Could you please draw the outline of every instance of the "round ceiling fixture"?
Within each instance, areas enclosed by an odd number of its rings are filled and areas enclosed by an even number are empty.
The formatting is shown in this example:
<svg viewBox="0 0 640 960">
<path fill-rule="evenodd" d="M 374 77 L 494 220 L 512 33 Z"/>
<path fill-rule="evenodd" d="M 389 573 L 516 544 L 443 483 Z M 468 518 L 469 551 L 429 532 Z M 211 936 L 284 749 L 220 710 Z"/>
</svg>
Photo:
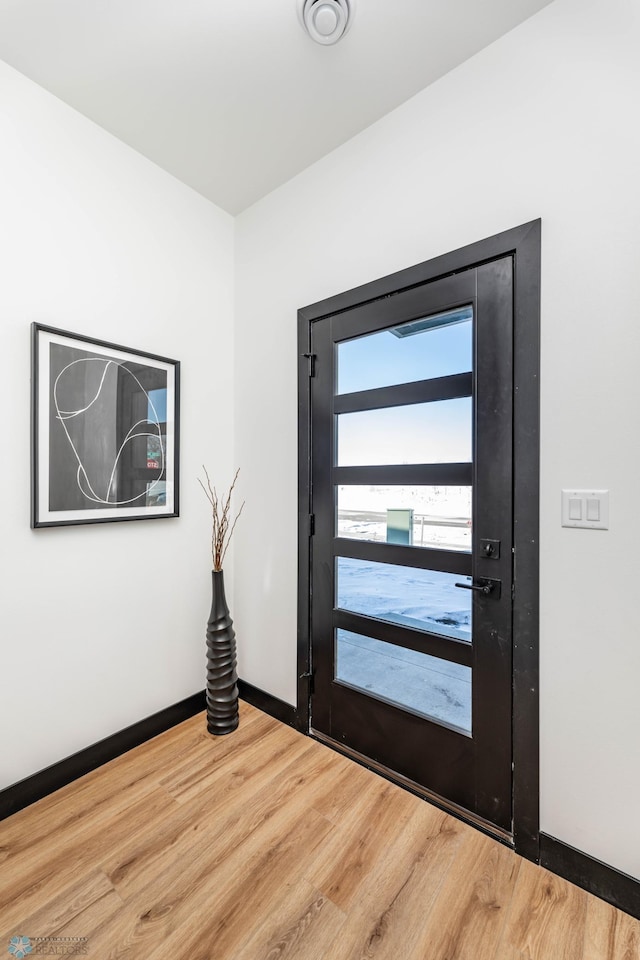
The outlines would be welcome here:
<svg viewBox="0 0 640 960">
<path fill-rule="evenodd" d="M 302 25 L 309 36 L 316 42 L 323 45 L 329 45 L 337 43 L 345 34 L 350 27 L 354 12 L 355 0 L 297 0 L 298 15 Z"/>
</svg>

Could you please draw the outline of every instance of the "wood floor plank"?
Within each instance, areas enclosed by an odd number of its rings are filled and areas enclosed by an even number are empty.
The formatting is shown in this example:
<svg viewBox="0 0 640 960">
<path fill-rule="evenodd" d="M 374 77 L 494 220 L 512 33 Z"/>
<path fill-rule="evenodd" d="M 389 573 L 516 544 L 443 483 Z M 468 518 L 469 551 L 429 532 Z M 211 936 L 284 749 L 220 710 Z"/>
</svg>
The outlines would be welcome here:
<svg viewBox="0 0 640 960">
<path fill-rule="evenodd" d="M 318 814 L 304 812 L 291 819 L 295 804 L 288 811 L 280 810 L 260 829 L 249 836 L 205 874 L 200 872 L 180 898 L 166 898 L 141 913 L 142 923 L 149 916 L 166 921 L 157 925 L 152 939 L 147 937 L 144 956 L 152 960 L 163 960 L 168 955 L 180 960 L 216 957 L 231 960 L 250 935 L 257 916 L 269 915 L 273 903 L 278 900 L 280 885 L 292 882 L 299 874 L 301 865 L 307 852 L 312 852 L 334 826 Z M 200 919 L 196 926 L 193 922 L 194 912 Z M 138 900 L 138 907 L 144 904 L 144 894 Z"/>
<path fill-rule="evenodd" d="M 626 914 L 607 903 L 594 897 L 588 897 L 587 912 L 583 960 L 638 960 L 640 956 L 640 921 Z"/>
<path fill-rule="evenodd" d="M 588 894 L 563 879 L 528 861 L 522 860 L 512 902 L 500 947 L 505 956 L 510 956 L 509 951 L 523 960 L 547 960 L 552 957 L 556 960 L 582 960 L 585 935 L 585 925 Z"/>
<path fill-rule="evenodd" d="M 317 775 L 322 783 L 322 774 L 327 768 L 327 760 L 310 748 L 307 740 L 306 751 L 292 756 L 288 767 L 271 770 L 271 780 L 260 781 L 261 791 L 250 778 L 230 795 L 223 788 L 210 793 L 204 793 L 180 808 L 180 812 L 116 850 L 102 861 L 101 865 L 110 879 L 125 899 L 142 890 L 147 898 L 156 895 L 160 898 L 165 887 L 177 892 L 187 875 L 201 869 L 205 873 L 226 857 L 231 850 L 273 818 L 287 793 L 291 802 L 293 786 L 308 777 Z"/>
<path fill-rule="evenodd" d="M 171 767 L 179 757 L 189 759 L 207 747 L 209 739 L 201 717 L 185 721 L 184 730 L 175 727 L 122 756 L 98 768 L 0 823 L 0 863 L 26 849 L 34 851 L 40 841 L 47 848 L 55 836 L 57 843 L 63 831 L 68 830 L 75 835 L 84 825 L 91 831 L 96 821 L 115 816 L 130 803 L 134 795 L 141 796 L 154 790 L 167 766 Z"/>
<path fill-rule="evenodd" d="M 353 804 L 350 810 L 336 826 L 330 841 L 324 846 L 320 854 L 305 873 L 306 879 L 343 911 L 349 910 L 366 882 L 369 874 L 386 854 L 389 846 L 404 829 L 418 800 L 410 794 L 377 777 Z"/>
<path fill-rule="evenodd" d="M 331 956 L 333 960 L 392 960 L 410 955 L 416 946 L 426 918 L 454 859 L 467 827 L 438 809 L 414 798 L 416 805 L 409 820 L 384 857 L 370 873 L 364 890 L 350 911 Z"/>
<path fill-rule="evenodd" d="M 232 736 L 211 737 L 208 742 L 208 749 L 203 751 L 195 758 L 188 756 L 174 764 L 172 770 L 160 780 L 160 785 L 181 802 L 185 802 L 205 790 L 209 792 L 222 790 L 230 794 L 250 779 L 258 788 L 260 775 L 272 779 L 274 765 L 290 763 L 292 759 L 308 749 L 309 743 L 307 738 L 286 727 L 269 717 L 267 723 L 254 723 L 249 735 L 244 729 L 245 738 L 234 740 Z"/>
<path fill-rule="evenodd" d="M 208 916 L 227 885 L 243 890 L 246 902 L 246 891 L 250 890 L 249 917 L 255 916 L 259 887 L 261 858 L 267 857 L 268 872 L 265 878 L 273 889 L 269 896 L 277 896 L 279 883 L 286 879 L 285 865 L 273 863 L 274 851 L 285 847 L 295 824 L 304 823 L 305 843 L 296 845 L 295 870 L 300 870 L 304 862 L 304 850 L 311 852 L 333 824 L 312 810 L 308 811 L 301 807 L 299 793 L 307 783 L 308 796 L 313 797 L 315 792 L 323 794 L 331 789 L 331 753 L 303 738 L 301 743 L 306 746 L 305 755 L 291 761 L 288 768 L 272 771 L 273 783 L 268 784 L 246 804 L 230 803 L 228 810 L 221 809 L 219 817 L 212 816 L 197 834 L 186 834 L 181 842 L 166 848 L 164 857 L 161 847 L 156 856 L 128 876 L 112 875 L 115 885 L 128 904 L 135 907 L 139 920 L 131 938 L 131 944 L 148 954 L 159 948 L 177 925 L 189 928 L 196 908 Z M 231 899 L 225 908 L 230 916 L 220 916 L 216 911 L 214 923 L 228 927 L 236 909 Z M 182 938 L 178 938 L 176 950 L 181 949 Z M 255 860 L 259 867 L 251 868 Z"/>
<path fill-rule="evenodd" d="M 517 858 L 510 850 L 328 748 L 242 703 L 240 729 L 225 738 L 208 735 L 202 713 L 0 824 L 0 935 L 86 936 L 88 956 L 106 960 L 467 960 L 640 960 L 640 923 L 535 865 Z"/>
<path fill-rule="evenodd" d="M 272 905 L 268 917 L 257 927 L 241 949 L 234 955 L 233 960 L 295 960 L 326 960 L 335 956 L 336 945 L 341 939 L 345 915 L 329 900 L 305 881 L 297 879 L 282 886 L 277 902 Z"/>
<path fill-rule="evenodd" d="M 120 915 L 123 909 L 123 903 L 112 885 L 100 870 L 92 870 L 28 916 L 24 915 L 19 924 L 7 927 L 3 918 L 3 928 L 0 934 L 0 943 L 8 941 L 12 935 L 20 935 L 27 936 L 32 939 L 55 937 L 85 937 L 89 940 L 88 931 L 92 933 L 101 923 Z"/>
<path fill-rule="evenodd" d="M 136 912 L 124 903 L 117 912 L 109 915 L 104 914 L 96 920 L 94 927 L 89 927 L 84 924 L 78 929 L 82 930 L 90 930 L 89 935 L 80 931 L 79 936 L 86 936 L 87 940 L 86 947 L 88 960 L 118 960 L 127 956 L 144 957 L 144 950 L 135 940 L 138 918 Z"/>
<path fill-rule="evenodd" d="M 156 789 L 135 802 L 116 817 L 102 822 L 89 837 L 84 830 L 74 837 L 66 831 L 58 838 L 52 836 L 49 846 L 37 859 L 25 853 L 23 858 L 14 858 L 0 876 L 0 913 L 5 927 L 21 922 L 22 918 L 36 910 L 39 902 L 45 902 L 62 894 L 71 887 L 81 873 L 90 871 L 111 848 L 135 835 L 147 825 L 170 817 L 176 802 L 163 791 Z"/>
<path fill-rule="evenodd" d="M 413 920 L 420 929 L 416 942 L 406 960 L 422 960 L 427 956 L 432 960 L 495 960 L 497 946 L 504 924 L 521 861 L 511 850 L 478 832 L 468 828 L 428 915 L 421 919 L 417 915 Z"/>
<path fill-rule="evenodd" d="M 180 762 L 185 763 L 210 749 L 212 741 L 223 742 L 230 738 L 214 738 L 206 731 L 206 715 L 201 713 L 149 740 L 121 756 L 110 761 L 48 796 L 0 822 L 0 866 L 10 851 L 16 851 L 25 837 L 27 846 L 33 848 L 39 839 L 48 844 L 50 836 L 68 826 L 75 831 L 84 817 L 108 816 L 116 811 L 111 805 L 120 803 L 125 792 L 137 786 L 141 791 L 153 789 L 162 778 Z M 240 707 L 241 725 L 234 735 L 236 744 L 253 739 L 255 729 L 272 729 L 277 721 L 241 702 Z M 235 744 L 228 744 L 226 753 L 233 751 Z"/>
<path fill-rule="evenodd" d="M 340 777 L 332 790 L 314 800 L 314 809 L 328 819 L 337 824 L 352 811 L 354 805 L 363 794 L 373 789 L 378 790 L 382 781 L 378 775 L 342 755 L 335 753 L 323 744 L 320 749 L 327 751 L 335 757 L 332 768 L 336 773 L 340 773 Z"/>
</svg>

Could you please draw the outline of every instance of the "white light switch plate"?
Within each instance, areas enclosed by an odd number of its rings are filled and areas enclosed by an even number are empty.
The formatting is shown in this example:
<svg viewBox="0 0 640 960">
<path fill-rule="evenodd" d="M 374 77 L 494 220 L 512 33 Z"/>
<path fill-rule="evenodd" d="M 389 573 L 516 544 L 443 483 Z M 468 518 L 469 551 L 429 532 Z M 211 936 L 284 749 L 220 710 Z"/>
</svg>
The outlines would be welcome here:
<svg viewBox="0 0 640 960">
<path fill-rule="evenodd" d="M 609 529 L 609 490 L 568 490 L 562 489 L 562 526 L 569 527 L 576 527 L 592 529 Z"/>
</svg>

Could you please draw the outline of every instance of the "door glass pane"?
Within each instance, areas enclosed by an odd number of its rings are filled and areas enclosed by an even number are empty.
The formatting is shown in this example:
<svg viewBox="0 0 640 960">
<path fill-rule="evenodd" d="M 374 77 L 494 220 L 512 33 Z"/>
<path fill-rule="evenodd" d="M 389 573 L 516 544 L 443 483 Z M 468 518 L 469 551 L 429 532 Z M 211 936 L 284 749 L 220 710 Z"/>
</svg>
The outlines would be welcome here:
<svg viewBox="0 0 640 960">
<path fill-rule="evenodd" d="M 472 401 L 470 397 L 391 407 L 337 415 L 337 466 L 347 466 L 429 463 L 455 463 L 470 462 L 472 457 Z"/>
<path fill-rule="evenodd" d="M 337 394 L 346 393 L 382 387 L 468 372 L 472 370 L 472 307 L 465 307 L 426 318 L 415 320 L 371 334 L 339 343 L 337 347 Z"/>
<path fill-rule="evenodd" d="M 392 704 L 429 718 L 435 719 L 467 733 L 471 734 L 471 694 L 472 672 L 471 668 L 355 633 L 339 629 L 336 634 L 335 678 L 339 681 Z"/>
<path fill-rule="evenodd" d="M 337 487 L 336 535 L 343 538 L 380 542 L 393 542 L 422 547 L 464 551 L 471 551 L 471 522 L 472 488 L 468 486 L 374 486 L 349 485 Z"/>
<path fill-rule="evenodd" d="M 338 557 L 336 561 L 336 607 L 416 629 L 432 632 L 443 636 L 471 642 L 472 591 L 454 587 L 456 582 L 471 583 L 471 578 L 454 574 L 377 562 Z"/>
</svg>

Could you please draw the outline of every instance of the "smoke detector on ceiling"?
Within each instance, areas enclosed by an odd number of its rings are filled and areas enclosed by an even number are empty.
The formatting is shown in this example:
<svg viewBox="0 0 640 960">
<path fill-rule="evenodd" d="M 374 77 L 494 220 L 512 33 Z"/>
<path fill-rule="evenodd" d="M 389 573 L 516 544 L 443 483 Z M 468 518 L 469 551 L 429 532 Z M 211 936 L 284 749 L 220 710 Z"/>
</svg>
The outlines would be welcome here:
<svg viewBox="0 0 640 960">
<path fill-rule="evenodd" d="M 337 43 L 345 34 L 350 27 L 354 12 L 355 0 L 297 0 L 298 16 L 305 31 L 316 42 L 323 45 L 329 45 Z"/>
</svg>

